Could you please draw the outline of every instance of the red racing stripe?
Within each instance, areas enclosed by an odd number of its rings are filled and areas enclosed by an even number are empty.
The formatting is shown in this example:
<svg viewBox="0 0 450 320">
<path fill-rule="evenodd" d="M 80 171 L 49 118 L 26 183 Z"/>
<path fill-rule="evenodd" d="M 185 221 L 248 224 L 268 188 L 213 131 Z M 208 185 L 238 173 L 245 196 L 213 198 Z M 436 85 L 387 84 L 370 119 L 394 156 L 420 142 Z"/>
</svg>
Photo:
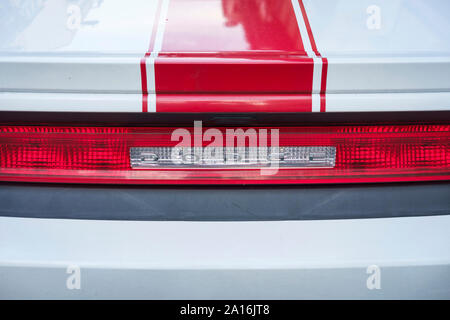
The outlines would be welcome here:
<svg viewBox="0 0 450 320">
<path fill-rule="evenodd" d="M 148 110 L 148 94 L 147 83 L 146 64 L 146 59 L 145 57 L 140 60 L 141 84 L 142 90 L 142 112 L 147 112 Z"/>
<path fill-rule="evenodd" d="M 306 56 L 301 35 L 298 31 L 298 42 L 284 42 L 288 35 L 278 36 L 296 20 L 293 11 L 271 10 L 277 15 L 281 12 L 289 12 L 289 15 L 281 17 L 283 22 L 279 25 L 270 25 L 261 27 L 261 22 L 255 23 L 252 9 L 238 17 L 247 34 L 246 38 L 251 49 L 244 49 L 239 42 L 234 43 L 235 34 L 210 19 L 198 20 L 191 20 L 188 10 L 198 12 L 203 3 L 191 2 L 183 7 L 183 2 L 178 1 L 176 6 L 172 6 L 165 34 L 164 50 L 154 61 L 156 102 L 156 112 L 298 112 L 312 111 L 312 83 L 314 63 L 312 57 Z M 326 87 L 328 62 L 318 51 L 303 2 L 298 0 L 312 50 L 316 56 L 322 58 L 322 71 L 320 85 L 320 112 L 326 112 Z M 148 83 L 146 65 L 146 60 L 154 49 L 154 43 L 158 28 L 157 23 L 161 14 L 162 0 L 159 0 L 149 45 L 149 49 L 141 61 L 141 73 L 143 100 L 142 112 L 148 112 Z M 203 30 L 211 30 L 210 34 L 216 34 L 212 39 L 205 39 L 205 33 L 198 32 L 199 28 Z M 289 27 L 291 39 L 297 29 Z M 182 33 L 178 21 L 183 21 Z M 270 36 L 264 28 L 270 26 Z M 240 101 L 241 108 L 237 107 L 236 101 Z M 212 32 L 216 27 L 219 32 Z"/>
<path fill-rule="evenodd" d="M 171 0 L 172 4 L 167 15 L 167 23 L 165 27 L 163 50 L 155 60 L 155 68 L 156 112 L 310 112 L 312 108 L 312 84 L 314 61 L 305 52 L 296 17 L 290 0 L 265 2 L 263 6 L 261 1 L 187 1 Z M 197 13 L 207 10 L 213 16 L 223 16 L 227 23 L 219 19 L 210 19 Z"/>
<path fill-rule="evenodd" d="M 231 94 L 248 93 L 262 94 L 273 93 L 310 93 L 312 89 L 313 62 L 311 58 L 303 57 L 296 57 L 282 58 L 278 56 L 259 59 L 246 59 L 222 57 L 207 58 L 193 57 L 184 57 L 181 53 L 175 57 L 161 53 L 155 66 L 157 78 L 156 89 L 158 93 L 227 93 Z"/>
<path fill-rule="evenodd" d="M 328 62 L 327 58 L 322 58 L 322 71 L 321 86 L 320 99 L 321 97 L 320 112 L 326 112 L 326 92 L 327 76 Z"/>
<path fill-rule="evenodd" d="M 247 112 L 311 112 L 311 94 L 305 94 L 231 94 L 157 94 L 157 100 L 158 112 L 193 112 L 197 113 L 204 112 L 243 112 L 244 109 Z"/>
</svg>

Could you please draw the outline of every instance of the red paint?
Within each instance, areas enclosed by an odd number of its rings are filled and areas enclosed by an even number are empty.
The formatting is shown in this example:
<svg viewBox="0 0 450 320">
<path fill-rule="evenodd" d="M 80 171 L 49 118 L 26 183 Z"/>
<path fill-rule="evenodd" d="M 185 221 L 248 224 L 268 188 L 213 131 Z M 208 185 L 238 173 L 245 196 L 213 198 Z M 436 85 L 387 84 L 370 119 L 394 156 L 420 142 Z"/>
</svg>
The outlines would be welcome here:
<svg viewBox="0 0 450 320">
<path fill-rule="evenodd" d="M 322 76 L 321 80 L 320 105 L 320 112 L 326 112 L 326 86 L 327 80 L 328 66 L 328 62 L 327 58 L 322 58 Z"/>
<path fill-rule="evenodd" d="M 146 65 L 146 61 L 145 57 L 140 60 L 141 84 L 142 88 L 142 111 L 147 113 L 148 109 L 148 95 L 147 82 Z"/>
<path fill-rule="evenodd" d="M 290 0 L 268 1 L 250 0 L 246 1 L 224 0 L 171 0 L 167 14 L 162 49 L 154 63 L 155 73 L 156 112 L 311 112 L 312 97 L 313 59 L 307 56 L 303 44 L 306 39 L 301 39 L 295 14 Z M 153 48 L 163 1 L 159 0 L 158 7 L 150 40 L 149 49 L 141 63 L 141 72 L 143 99 L 143 111 L 147 112 L 148 108 L 147 104 L 148 94 L 145 59 Z M 320 98 L 321 104 L 320 111 L 325 111 L 325 101 L 327 62 L 324 58 Z M 300 0 L 300 6 L 314 52 L 319 55 L 303 3 Z"/>
<path fill-rule="evenodd" d="M 240 94 L 158 94 L 156 98 L 157 100 L 157 111 L 162 112 L 240 112 L 244 110 L 247 112 L 311 112 L 311 98 L 310 94 Z"/>
<path fill-rule="evenodd" d="M 222 0 L 171 0 L 168 11 L 162 50 L 155 62 L 156 112 L 311 112 L 311 100 L 313 69 L 313 60 L 306 55 L 293 8 L 290 0 L 268 1 L 251 0 L 247 1 Z M 242 103 L 240 109 L 233 101 L 240 100 Z M 248 97 L 248 101 L 241 100 L 244 96 Z"/>
<path fill-rule="evenodd" d="M 210 52 L 214 53 L 237 52 L 245 53 L 266 52 L 273 52 L 281 54 L 292 52 L 301 55 L 305 55 L 303 45 L 295 15 L 290 0 L 263 1 L 259 0 L 171 0 L 169 7 L 162 48 L 162 52 L 190 52 L 197 53 Z"/>
<path fill-rule="evenodd" d="M 255 57 L 251 58 L 221 57 L 210 58 L 206 57 L 174 57 L 161 53 L 155 65 L 156 93 L 227 93 L 231 94 L 244 93 L 310 93 L 312 89 L 313 60 L 305 57 L 296 57 L 282 58 L 278 56 L 272 57 Z"/>
</svg>

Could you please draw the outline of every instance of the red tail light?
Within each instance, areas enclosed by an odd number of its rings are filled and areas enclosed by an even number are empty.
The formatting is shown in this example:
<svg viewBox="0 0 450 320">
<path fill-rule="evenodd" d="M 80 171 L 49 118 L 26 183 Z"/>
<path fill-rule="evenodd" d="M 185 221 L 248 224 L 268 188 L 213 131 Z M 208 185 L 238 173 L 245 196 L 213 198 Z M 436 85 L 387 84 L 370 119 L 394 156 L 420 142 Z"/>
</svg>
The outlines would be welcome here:
<svg viewBox="0 0 450 320">
<path fill-rule="evenodd" d="M 157 147 L 175 147 L 179 141 L 171 141 L 171 135 L 176 128 L 92 127 L 4 126 L 0 127 L 0 181 L 30 181 L 53 182 L 154 184 L 203 184 L 318 183 L 335 183 L 444 180 L 450 179 L 450 125 L 372 125 L 364 126 L 290 127 L 279 128 L 279 147 L 288 150 L 310 150 L 305 147 L 316 147 L 320 150 L 332 150 L 332 165 L 282 166 L 274 174 L 262 175 L 258 164 L 238 167 L 190 165 L 178 166 L 151 166 L 138 168 L 132 165 L 129 154 L 133 150 Z M 270 137 L 270 128 L 252 128 L 257 130 L 267 129 Z M 202 142 L 202 147 L 207 147 L 210 142 Z M 220 129 L 223 134 L 226 129 Z"/>
</svg>

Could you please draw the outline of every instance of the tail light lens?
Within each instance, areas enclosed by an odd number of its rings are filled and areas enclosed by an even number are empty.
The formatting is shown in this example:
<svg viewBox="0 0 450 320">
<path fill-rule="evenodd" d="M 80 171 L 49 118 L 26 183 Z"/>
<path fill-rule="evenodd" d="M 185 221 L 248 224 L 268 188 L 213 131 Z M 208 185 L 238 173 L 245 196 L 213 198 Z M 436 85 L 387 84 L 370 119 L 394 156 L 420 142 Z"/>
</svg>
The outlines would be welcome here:
<svg viewBox="0 0 450 320">
<path fill-rule="evenodd" d="M 211 142 L 201 140 L 200 145 L 193 143 L 194 148 L 180 147 L 178 141 L 171 140 L 175 128 L 102 127 L 0 126 L 0 181 L 30 181 L 53 182 L 157 184 L 189 184 L 334 183 L 409 181 L 444 180 L 450 179 L 450 125 L 370 125 L 361 126 L 288 127 L 279 128 L 279 144 L 276 148 L 270 144 L 273 128 L 251 128 L 256 131 L 263 130 L 268 134 L 269 145 L 248 146 L 244 143 L 233 148 L 211 147 Z M 279 168 L 268 174 L 262 174 L 261 169 L 269 165 L 268 159 L 278 159 Z M 185 128 L 195 141 L 197 135 L 192 128 Z M 226 129 L 215 129 L 222 133 L 226 137 Z M 198 152 L 202 155 L 201 161 L 195 159 Z M 205 153 L 216 155 L 212 158 L 204 157 Z M 250 128 L 242 128 L 241 135 Z M 208 129 L 204 127 L 202 134 Z"/>
</svg>

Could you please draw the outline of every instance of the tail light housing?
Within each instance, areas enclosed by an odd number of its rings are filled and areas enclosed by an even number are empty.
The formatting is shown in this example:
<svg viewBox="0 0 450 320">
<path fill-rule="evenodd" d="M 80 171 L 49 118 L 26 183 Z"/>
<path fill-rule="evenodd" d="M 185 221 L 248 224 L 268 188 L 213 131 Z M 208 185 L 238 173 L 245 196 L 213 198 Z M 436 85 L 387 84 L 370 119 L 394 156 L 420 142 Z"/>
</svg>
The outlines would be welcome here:
<svg viewBox="0 0 450 320">
<path fill-rule="evenodd" d="M 418 125 L 349 125 L 302 127 L 260 128 L 235 128 L 236 138 L 244 134 L 240 143 L 232 148 L 210 146 L 215 141 L 203 139 L 208 128 L 202 128 L 200 133 L 191 128 L 182 128 L 191 134 L 191 149 L 187 146 L 180 146 L 180 139 L 173 140 L 174 131 L 181 128 L 55 126 L 0 126 L 0 181 L 21 181 L 130 184 L 265 184 L 339 183 L 413 181 L 448 180 L 450 176 L 450 124 L 422 124 Z M 248 138 L 248 129 L 267 134 L 267 144 L 251 145 Z M 203 160 L 175 162 L 176 155 L 192 160 L 199 151 Z M 226 146 L 227 128 L 216 128 L 223 138 L 222 144 Z M 280 161 L 275 171 L 266 160 L 275 157 Z M 213 159 L 205 158 L 204 153 L 224 153 Z M 279 138 L 275 147 L 272 142 L 275 128 Z M 230 162 L 238 151 L 245 156 Z M 269 158 L 259 157 L 261 150 Z M 269 167 L 273 170 L 269 173 L 261 171 Z"/>
</svg>

